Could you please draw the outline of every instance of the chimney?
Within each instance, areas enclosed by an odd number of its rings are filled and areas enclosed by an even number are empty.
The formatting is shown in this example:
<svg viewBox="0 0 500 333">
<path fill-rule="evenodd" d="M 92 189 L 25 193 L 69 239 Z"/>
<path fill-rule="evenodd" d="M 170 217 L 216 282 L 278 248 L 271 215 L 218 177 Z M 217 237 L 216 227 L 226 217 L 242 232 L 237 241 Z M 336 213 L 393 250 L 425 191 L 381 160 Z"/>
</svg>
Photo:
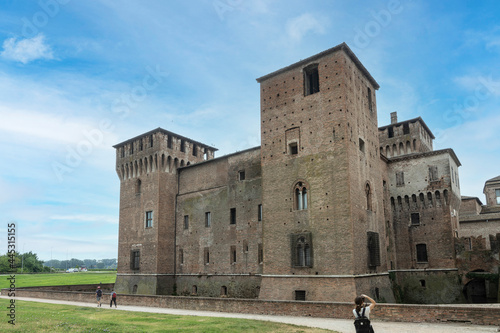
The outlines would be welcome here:
<svg viewBox="0 0 500 333">
<path fill-rule="evenodd" d="M 391 116 L 391 124 L 394 124 L 398 122 L 397 117 L 397 112 L 393 112 L 389 115 Z"/>
</svg>

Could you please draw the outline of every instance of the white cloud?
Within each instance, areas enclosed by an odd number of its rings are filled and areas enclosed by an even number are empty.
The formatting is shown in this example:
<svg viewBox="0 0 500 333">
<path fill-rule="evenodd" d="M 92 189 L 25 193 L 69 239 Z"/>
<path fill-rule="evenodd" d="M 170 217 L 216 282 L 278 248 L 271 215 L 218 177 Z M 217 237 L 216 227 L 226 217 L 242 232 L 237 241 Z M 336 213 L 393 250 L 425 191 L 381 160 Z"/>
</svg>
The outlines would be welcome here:
<svg viewBox="0 0 500 333">
<path fill-rule="evenodd" d="M 5 40 L 3 44 L 3 50 L 0 54 L 4 58 L 20 62 L 24 64 L 39 59 L 53 59 L 52 49 L 45 42 L 45 38 L 43 34 L 40 34 L 32 38 L 18 40 L 14 37 Z"/>
<path fill-rule="evenodd" d="M 294 18 L 289 20 L 286 25 L 286 30 L 288 35 L 292 40 L 296 41 L 300 41 L 307 33 L 312 32 L 319 34 L 325 33 L 325 29 L 328 22 L 326 18 L 320 17 L 316 17 L 309 13 L 306 13 Z"/>
</svg>

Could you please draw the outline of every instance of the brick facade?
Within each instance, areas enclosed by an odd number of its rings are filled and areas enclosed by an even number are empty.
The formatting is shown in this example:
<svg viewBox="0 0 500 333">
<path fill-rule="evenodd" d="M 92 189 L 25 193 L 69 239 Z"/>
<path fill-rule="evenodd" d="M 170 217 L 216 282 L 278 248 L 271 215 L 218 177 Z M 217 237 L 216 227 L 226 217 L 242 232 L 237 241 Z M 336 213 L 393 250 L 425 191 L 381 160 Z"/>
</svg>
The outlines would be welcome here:
<svg viewBox="0 0 500 333">
<path fill-rule="evenodd" d="M 406 289 L 419 293 L 427 281 L 426 294 L 433 295 L 440 279 L 458 296 L 452 299 L 432 298 L 429 302 L 454 302 L 460 299 L 461 285 L 457 276 L 455 248 L 459 230 L 458 215 L 460 200 L 458 169 L 460 164 L 452 149 L 433 151 L 433 135 L 421 118 L 398 122 L 394 113 L 390 125 L 378 128 L 376 96 L 377 83 L 345 43 L 257 79 L 261 90 L 261 146 L 214 159 L 214 148 L 161 129 L 157 129 L 117 145 L 117 172 L 121 181 L 120 200 L 120 224 L 117 290 L 122 293 L 218 296 L 280 300 L 336 301 L 351 302 L 355 294 L 366 293 L 381 301 L 393 302 L 395 291 Z M 412 292 L 396 293 L 414 300 Z"/>
</svg>

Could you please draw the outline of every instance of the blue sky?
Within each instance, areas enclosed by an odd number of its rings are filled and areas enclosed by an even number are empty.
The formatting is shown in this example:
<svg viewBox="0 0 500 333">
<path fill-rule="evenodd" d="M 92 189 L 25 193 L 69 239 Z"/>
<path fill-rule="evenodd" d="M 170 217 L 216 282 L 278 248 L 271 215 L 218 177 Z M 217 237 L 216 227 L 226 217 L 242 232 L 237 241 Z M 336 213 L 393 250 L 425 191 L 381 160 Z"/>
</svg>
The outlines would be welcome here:
<svg viewBox="0 0 500 333">
<path fill-rule="evenodd" d="M 34 251 L 44 260 L 78 258 L 113 258 L 117 256 L 119 183 L 115 170 L 115 153 L 112 145 L 159 127 L 219 148 L 218 156 L 260 145 L 259 87 L 255 79 L 346 41 L 381 87 L 377 94 L 379 127 L 390 123 L 390 112 L 398 111 L 399 120 L 422 117 L 436 136 L 434 149 L 453 148 L 461 162 L 460 175 L 462 195 L 477 196 L 484 202 L 482 188 L 486 180 L 500 175 L 500 65 L 500 4 L 496 1 L 429 1 L 407 0 L 356 1 L 232 0 L 171 1 L 51 0 L 28 1 L 3 0 L 0 8 L 0 234 L 6 235 L 7 222 L 17 221 L 18 251 Z M 5 236 L 0 241 L 0 252 L 4 253 L 7 248 Z"/>
</svg>

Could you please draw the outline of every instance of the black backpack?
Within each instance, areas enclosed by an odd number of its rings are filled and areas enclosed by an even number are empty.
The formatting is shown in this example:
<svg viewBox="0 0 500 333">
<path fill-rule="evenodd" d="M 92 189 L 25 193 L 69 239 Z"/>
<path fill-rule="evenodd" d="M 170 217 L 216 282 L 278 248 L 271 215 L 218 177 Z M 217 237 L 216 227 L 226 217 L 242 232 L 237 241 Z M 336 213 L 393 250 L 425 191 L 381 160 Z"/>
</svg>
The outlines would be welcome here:
<svg viewBox="0 0 500 333">
<path fill-rule="evenodd" d="M 97 290 L 97 296 L 100 297 L 102 296 L 102 290 L 98 289 L 100 290 Z"/>
<path fill-rule="evenodd" d="M 370 333 L 374 331 L 371 327 L 370 320 L 366 317 L 365 316 L 365 308 L 363 308 L 363 310 L 361 314 L 356 310 L 358 317 L 355 319 L 354 324 L 356 331 L 356 333 Z"/>
</svg>

